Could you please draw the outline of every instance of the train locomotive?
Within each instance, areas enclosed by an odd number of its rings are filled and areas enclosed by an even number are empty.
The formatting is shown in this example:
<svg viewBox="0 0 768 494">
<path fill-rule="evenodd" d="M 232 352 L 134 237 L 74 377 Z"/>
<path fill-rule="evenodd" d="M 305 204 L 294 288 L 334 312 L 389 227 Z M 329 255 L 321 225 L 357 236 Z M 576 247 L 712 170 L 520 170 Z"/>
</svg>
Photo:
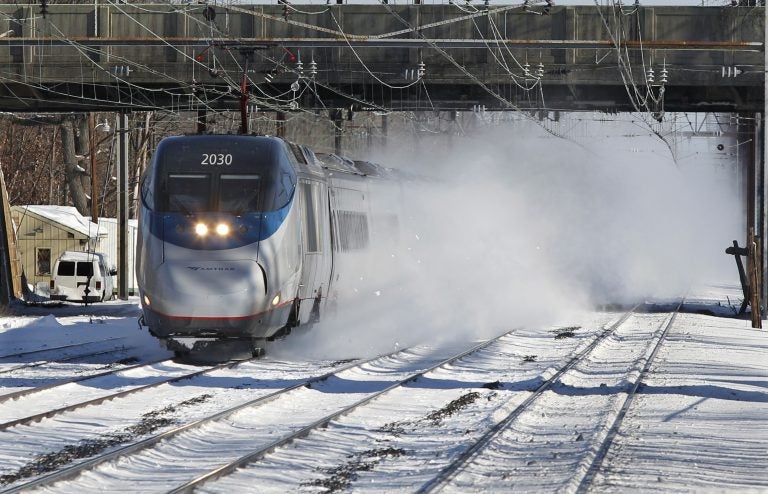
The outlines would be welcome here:
<svg viewBox="0 0 768 494">
<path fill-rule="evenodd" d="M 372 243 L 392 242 L 397 233 L 399 187 L 390 170 L 369 162 L 356 162 L 334 155 L 318 155 L 308 148 L 273 136 L 201 134 L 167 137 L 160 142 L 141 182 L 136 261 L 137 280 L 142 304 L 142 324 L 169 349 L 181 354 L 213 345 L 229 345 L 256 355 L 262 352 L 270 340 L 286 335 L 298 325 L 316 321 L 355 273 Z"/>
</svg>

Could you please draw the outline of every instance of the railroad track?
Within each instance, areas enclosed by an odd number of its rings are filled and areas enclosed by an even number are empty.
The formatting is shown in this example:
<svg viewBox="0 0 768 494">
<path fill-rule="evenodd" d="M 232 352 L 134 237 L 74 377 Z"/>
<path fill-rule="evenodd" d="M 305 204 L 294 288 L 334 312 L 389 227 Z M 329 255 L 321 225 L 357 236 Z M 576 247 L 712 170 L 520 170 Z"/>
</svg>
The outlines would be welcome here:
<svg viewBox="0 0 768 494">
<path fill-rule="evenodd" d="M 239 464 L 254 461 L 271 451 L 324 426 L 330 421 L 363 406 L 377 397 L 418 378 L 426 372 L 448 364 L 493 344 L 498 339 L 492 339 L 447 357 L 437 357 L 430 351 L 406 349 L 360 362 L 352 362 L 326 373 L 318 375 L 266 395 L 105 454 L 14 487 L 2 492 L 15 492 L 43 486 L 48 490 L 92 489 L 89 480 L 100 475 L 99 468 L 108 469 L 117 459 L 141 466 L 148 457 L 154 464 L 145 478 L 155 480 L 152 485 L 142 482 L 142 491 L 187 491 L 215 477 L 226 474 Z M 130 484 L 119 486 L 120 480 L 108 474 L 114 485 L 105 488 L 131 488 Z M 258 429 L 263 426 L 280 421 L 279 426 L 268 431 Z M 157 475 L 157 471 L 173 472 L 173 479 Z M 131 477 L 143 473 L 133 470 L 126 473 Z M 172 462 L 166 470 L 158 462 Z M 205 465 L 216 464 L 216 468 L 211 471 Z M 326 399 L 318 399 L 318 390 Z M 286 405 L 293 414 L 286 413 Z M 195 444 L 190 451 L 189 442 Z"/>
<path fill-rule="evenodd" d="M 92 351 L 58 358 L 53 362 L 56 364 L 67 363 L 99 356 L 121 353 L 125 353 L 136 349 L 131 347 L 120 347 L 111 349 Z M 37 362 L 24 364 L 8 369 L 0 370 L 0 375 L 5 374 L 9 374 L 11 378 L 16 377 L 11 374 L 19 371 L 37 368 L 51 365 L 51 362 L 45 361 L 39 361 Z M 33 379 L 35 378 L 28 375 L 25 375 L 22 379 Z"/>
<path fill-rule="evenodd" d="M 397 487 L 410 491 L 465 490 L 470 486 L 481 486 L 477 478 L 498 473 L 498 464 L 509 464 L 510 436 L 531 435 L 531 443 L 511 447 L 513 463 L 521 471 L 536 468 L 526 463 L 525 451 L 549 449 L 536 438 L 535 429 L 543 409 L 553 414 L 572 406 L 574 397 L 599 403 L 601 413 L 592 413 L 579 424 L 579 437 L 554 453 L 559 460 L 578 461 L 579 479 L 567 478 L 557 487 L 586 493 L 632 400 L 616 404 L 616 395 L 636 392 L 674 318 L 629 312 L 612 324 L 585 331 L 578 327 L 518 334 L 506 334 L 440 359 L 433 353 L 412 349 L 355 363 L 282 386 L 240 404 L 62 468 L 22 484 L 15 481 L 5 493 L 45 487 L 46 491 L 137 490 L 144 492 L 189 492 L 204 486 L 206 492 L 229 492 L 250 484 L 292 491 L 301 486 L 331 486 L 330 491 L 351 485 L 360 473 L 397 480 Z M 289 479 L 276 480 L 275 471 L 292 471 Z M 505 451 L 504 461 L 494 456 L 499 448 Z M 623 360 L 610 357 L 623 348 Z M 602 416 L 599 428 L 589 420 Z M 593 373 L 606 382 L 595 385 Z M 297 457 L 307 465 L 296 468 Z"/>
<path fill-rule="evenodd" d="M 147 362 L 115 368 L 101 372 L 93 371 L 93 373 L 67 378 L 52 379 L 49 383 L 5 393 L 0 396 L 0 403 L 12 400 L 17 400 L 44 391 L 53 391 L 66 385 L 115 375 L 122 372 L 161 362 L 162 360 Z M 114 353 L 119 350 L 108 350 L 110 351 L 98 352 L 89 354 L 89 356 Z M 27 376 L 23 380 L 32 380 Z M 0 431 L 4 427 L 0 423 Z M 128 349 L 118 351 L 125 351 L 130 349 Z"/>
<path fill-rule="evenodd" d="M 13 359 L 17 359 L 34 355 L 40 356 L 48 354 L 52 354 L 56 355 L 60 354 L 63 350 L 67 350 L 97 344 L 113 342 L 125 339 L 125 337 L 116 337 L 101 340 L 97 340 L 73 344 L 64 345 L 20 352 L 4 355 L 0 355 L 0 365 L 4 360 Z"/>
<path fill-rule="evenodd" d="M 120 337 L 17 353 L 0 357 L 0 366 L 4 365 L 1 360 L 22 360 L 34 355 L 36 360 L 18 364 L 14 361 L 11 366 L 0 370 L 0 403 L 15 400 L 43 391 L 52 390 L 64 385 L 112 375 L 122 371 L 146 365 L 148 362 L 140 357 L 129 356 L 132 352 L 136 352 L 137 348 L 123 345 L 115 346 L 116 342 L 126 338 Z M 96 345 L 96 348 L 82 352 L 76 351 Z"/>
<path fill-rule="evenodd" d="M 21 425 L 27 425 L 46 418 L 50 418 L 85 407 L 99 404 L 151 389 L 166 384 L 175 383 L 221 369 L 240 364 L 242 362 L 231 362 L 192 371 L 186 366 L 171 367 L 173 360 L 161 360 L 140 364 L 74 380 L 19 392 L 13 400 L 30 399 L 30 404 L 23 406 L 16 405 L 10 411 L 0 410 L 0 432 Z M 63 387 L 78 384 L 82 385 L 86 381 L 91 381 L 89 386 L 79 386 L 79 392 L 71 395 L 72 402 L 56 408 L 50 408 L 50 403 L 59 402 Z M 122 377 L 126 383 L 119 387 L 119 391 L 114 391 L 115 385 L 100 385 L 98 381 L 114 380 L 118 376 Z M 141 381 L 150 381 L 146 384 L 137 384 L 131 374 L 135 371 L 141 371 Z M 39 395 L 48 392 L 53 396 L 50 400 L 36 396 L 33 403 L 31 394 Z M 23 410 L 25 414 L 18 416 L 18 410 Z"/>
<path fill-rule="evenodd" d="M 568 392 L 552 392 L 557 386 L 572 386 L 590 365 L 585 364 L 590 358 L 603 361 L 601 367 L 610 367 L 610 355 L 597 355 L 600 350 L 610 352 L 626 339 L 634 343 L 633 333 L 622 334 L 621 328 L 634 313 L 631 311 L 596 337 L 591 344 L 581 350 L 568 363 L 542 382 L 540 386 L 501 420 L 442 468 L 439 473 L 415 491 L 422 494 L 445 490 L 461 492 L 469 486 L 479 487 L 478 478 L 489 475 L 489 468 L 503 451 L 508 461 L 511 452 L 519 454 L 528 447 L 516 448 L 508 446 L 512 439 L 518 440 L 521 431 L 529 433 L 536 419 L 529 419 L 529 423 L 518 427 L 518 431 L 509 433 L 517 421 L 523 422 L 524 415 L 538 415 L 543 410 L 568 409 Z M 598 409 L 609 413 L 592 417 L 592 431 L 587 424 L 580 424 L 582 431 L 563 450 L 553 451 L 552 444 L 557 439 L 547 438 L 547 447 L 555 456 L 580 455 L 575 477 L 568 475 L 559 479 L 542 481 L 541 475 L 532 475 L 534 484 L 516 483 L 516 487 L 524 490 L 532 488 L 574 491 L 584 493 L 588 492 L 593 480 L 608 452 L 630 406 L 666 337 L 682 305 L 682 300 L 673 313 L 660 321 L 650 338 L 638 338 L 644 345 L 632 354 L 632 360 L 617 362 L 619 368 L 626 368 L 626 373 L 617 368 L 613 386 L 620 386 L 626 397 L 618 402 L 615 391 L 606 389 Z M 506 461 L 504 467 L 492 473 L 503 476 L 512 469 L 518 469 L 516 478 L 526 477 L 524 466 L 536 466 L 536 460 L 526 460 L 515 466 Z M 572 447 L 572 443 L 582 443 L 585 447 Z M 599 387 L 608 387 L 607 383 L 601 383 Z M 612 378 L 604 374 L 601 379 Z M 598 393 L 591 399 L 597 400 Z M 539 453 L 538 458 L 546 457 Z M 548 473 L 555 469 L 547 468 Z M 483 463 L 479 468 L 472 468 Z"/>
</svg>

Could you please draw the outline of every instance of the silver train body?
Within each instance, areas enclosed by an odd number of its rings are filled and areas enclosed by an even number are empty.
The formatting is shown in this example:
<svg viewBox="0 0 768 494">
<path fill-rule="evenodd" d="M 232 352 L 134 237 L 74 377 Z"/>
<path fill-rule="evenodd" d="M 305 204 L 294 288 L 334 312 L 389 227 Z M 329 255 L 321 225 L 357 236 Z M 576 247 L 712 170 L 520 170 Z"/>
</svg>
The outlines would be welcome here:
<svg viewBox="0 0 768 494">
<path fill-rule="evenodd" d="M 265 341 L 289 333 L 292 327 L 316 320 L 349 280 L 355 278 L 360 255 L 377 242 L 391 242 L 397 230 L 398 185 L 388 170 L 367 162 L 355 162 L 329 154 L 321 159 L 310 150 L 275 137 L 236 135 L 192 135 L 165 138 L 160 142 L 149 167 L 142 178 L 136 268 L 144 321 L 151 333 L 179 351 L 178 342 L 190 338 L 247 342 L 257 349 Z"/>
</svg>

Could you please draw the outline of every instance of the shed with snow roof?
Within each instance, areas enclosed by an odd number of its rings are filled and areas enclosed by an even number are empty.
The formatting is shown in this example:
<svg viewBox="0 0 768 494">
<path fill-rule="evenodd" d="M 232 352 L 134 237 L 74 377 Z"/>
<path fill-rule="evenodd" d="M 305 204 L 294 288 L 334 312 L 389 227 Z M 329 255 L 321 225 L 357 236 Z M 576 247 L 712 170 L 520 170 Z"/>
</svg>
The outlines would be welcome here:
<svg viewBox="0 0 768 494">
<path fill-rule="evenodd" d="M 69 206 L 37 205 L 11 206 L 11 214 L 16 230 L 17 244 L 23 270 L 28 284 L 35 286 L 42 282 L 48 284 L 52 276 L 51 271 L 56 260 L 65 251 L 101 251 L 101 241 L 107 237 L 106 229 L 90 221 L 81 215 L 76 208 Z"/>
</svg>

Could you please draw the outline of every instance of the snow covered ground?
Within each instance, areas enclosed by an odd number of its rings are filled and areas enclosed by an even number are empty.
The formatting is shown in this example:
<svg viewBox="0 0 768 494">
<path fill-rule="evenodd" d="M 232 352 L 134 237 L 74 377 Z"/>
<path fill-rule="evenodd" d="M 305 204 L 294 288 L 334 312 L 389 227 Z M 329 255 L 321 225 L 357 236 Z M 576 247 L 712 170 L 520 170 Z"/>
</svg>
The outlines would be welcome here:
<svg viewBox="0 0 768 494">
<path fill-rule="evenodd" d="M 768 492 L 768 330 L 752 329 L 748 320 L 729 318 L 740 301 L 740 289 L 732 283 L 707 286 L 689 294 L 688 312 L 679 315 L 592 484 L 592 492 L 655 490 L 666 492 Z M 416 385 L 398 390 L 364 411 L 335 422 L 324 433 L 314 434 L 207 489 L 224 492 L 247 491 L 259 484 L 270 492 L 331 492 L 349 490 L 360 492 L 414 492 L 474 435 L 500 418 L 503 410 L 522 397 L 538 366 L 547 367 L 552 336 L 550 328 L 530 328 L 492 352 L 478 364 L 456 365 L 445 371 L 453 386 Z M 445 488 L 450 492 L 550 492 L 573 491 L 586 466 L 578 458 L 594 444 L 588 439 L 600 431 L 573 428 L 591 415 L 608 413 L 599 403 L 621 401 L 627 387 L 610 380 L 607 367 L 604 375 L 575 374 L 578 383 L 553 391 L 543 408 L 519 421 L 498 441 L 478 467 Z M 89 306 L 16 308 L 16 314 L 0 318 L 0 354 L 5 355 L 116 337 L 133 354 L 149 361 L 171 357 L 136 323 L 139 313 L 136 299 Z M 169 402 L 202 393 L 217 396 L 200 407 L 180 411 L 175 419 L 186 422 L 251 397 L 263 383 L 294 382 L 307 368 L 328 366 L 330 355 L 319 361 L 288 340 L 277 344 L 273 355 L 240 371 L 222 371 L 184 387 L 171 387 L 166 394 Z M 0 433 L 4 474 L 24 463 L 25 459 L 86 437 L 83 424 L 92 424 L 95 438 L 101 429 L 126 427 L 139 414 L 168 403 L 133 403 L 125 398 L 104 406 Z M 617 356 L 643 352 L 631 347 L 646 323 L 665 319 L 662 313 L 645 315 L 630 326 L 631 331 L 609 343 Z M 440 420 L 420 420 L 419 402 L 429 399 L 435 403 L 452 402 L 470 397 L 455 416 L 444 415 Z M 36 385 L 8 372 L 0 380 L 4 391 Z M 4 416 L 19 413 L 13 400 L 2 403 Z M 557 323 L 585 324 L 583 313 Z M 349 358 L 349 352 L 340 346 L 337 358 Z M 339 465 L 347 469 L 347 476 L 339 482 Z M 363 440 L 378 441 L 378 448 L 367 447 Z M 495 391 L 477 384 L 499 383 Z M 98 484 L 86 484 L 85 490 L 101 490 Z M 348 393 L 360 393 L 360 385 L 352 385 Z M 456 382 L 455 375 L 464 368 L 466 375 Z M 269 365 L 270 375 L 260 374 Z M 524 358 L 538 353 L 538 360 Z M 106 416 L 88 416 L 96 411 Z M 603 359 L 598 356 L 590 369 Z"/>
</svg>

